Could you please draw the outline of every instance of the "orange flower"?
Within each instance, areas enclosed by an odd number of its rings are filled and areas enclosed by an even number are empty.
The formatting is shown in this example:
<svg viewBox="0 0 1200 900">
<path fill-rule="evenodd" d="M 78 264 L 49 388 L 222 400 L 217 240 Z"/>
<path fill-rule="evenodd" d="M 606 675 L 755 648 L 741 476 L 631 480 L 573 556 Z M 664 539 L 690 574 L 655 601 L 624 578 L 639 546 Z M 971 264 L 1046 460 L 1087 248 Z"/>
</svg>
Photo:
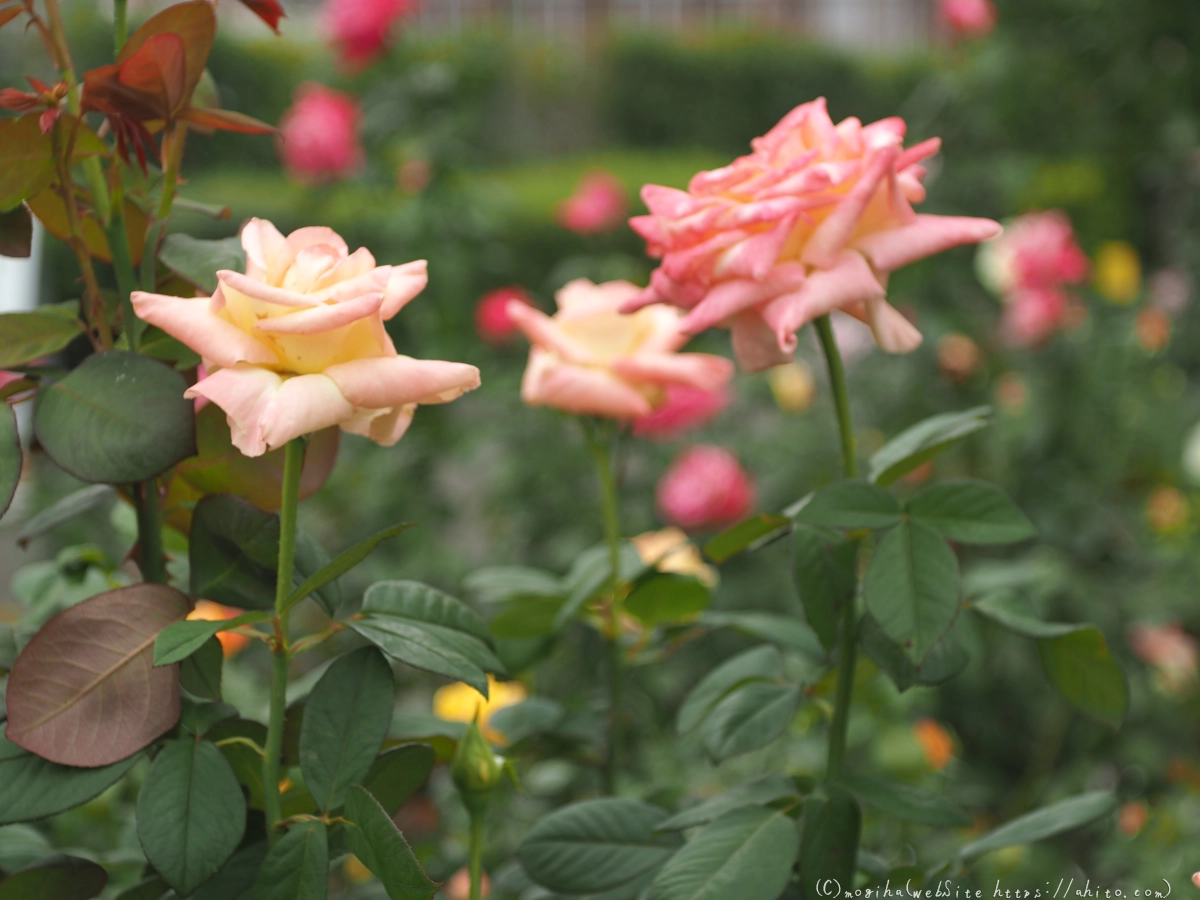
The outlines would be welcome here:
<svg viewBox="0 0 1200 900">
<path fill-rule="evenodd" d="M 1176 532 L 1185 526 L 1189 517 L 1188 503 L 1181 493 L 1173 486 L 1162 486 L 1153 491 L 1147 501 L 1146 516 L 1151 529 L 1161 535 Z"/>
<path fill-rule="evenodd" d="M 1139 801 L 1132 801 L 1122 805 L 1118 818 L 1118 827 L 1125 834 L 1132 837 L 1138 834 L 1144 827 L 1148 818 L 1148 809 L 1146 803 Z"/>
<path fill-rule="evenodd" d="M 222 605 L 211 601 L 202 599 L 197 602 L 194 609 L 188 616 L 188 620 L 213 621 L 221 621 L 233 618 L 245 612 L 241 609 Z M 228 658 L 238 653 L 246 647 L 251 640 L 248 636 L 231 631 L 222 631 L 216 635 L 222 646 L 224 656 Z"/>
<path fill-rule="evenodd" d="M 913 727 L 913 735 L 923 752 L 928 766 L 935 771 L 943 770 L 955 756 L 954 740 L 944 727 L 932 719 L 926 718 L 918 721 Z"/>
</svg>

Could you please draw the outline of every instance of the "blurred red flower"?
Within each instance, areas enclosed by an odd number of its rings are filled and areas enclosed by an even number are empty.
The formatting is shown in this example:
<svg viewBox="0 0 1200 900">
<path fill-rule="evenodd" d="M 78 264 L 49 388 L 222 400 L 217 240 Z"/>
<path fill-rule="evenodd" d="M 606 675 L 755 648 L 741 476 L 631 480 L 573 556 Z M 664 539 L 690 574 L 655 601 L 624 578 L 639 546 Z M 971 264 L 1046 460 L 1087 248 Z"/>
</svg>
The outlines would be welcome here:
<svg viewBox="0 0 1200 900">
<path fill-rule="evenodd" d="M 715 390 L 707 390 L 685 385 L 671 384 L 666 387 L 667 401 L 648 415 L 635 419 L 633 423 L 633 434 L 639 437 L 662 440 L 671 440 L 690 430 L 707 423 L 729 405 L 733 398 L 730 390 L 723 386 Z"/>
<path fill-rule="evenodd" d="M 1001 330 L 1006 342 L 1016 347 L 1030 347 L 1038 345 L 1054 334 L 1059 328 L 1068 304 L 1066 295 L 1059 289 L 1051 287 L 1039 287 L 1020 291 L 1011 296 L 1004 307 Z"/>
<path fill-rule="evenodd" d="M 698 529 L 726 525 L 741 519 L 752 510 L 755 500 L 755 490 L 751 479 L 731 452 L 723 448 L 709 445 L 695 445 L 680 453 L 658 482 L 656 493 L 657 505 L 663 519 L 686 529 Z"/>
<path fill-rule="evenodd" d="M 362 67 L 373 61 L 390 46 L 393 26 L 397 20 L 414 11 L 415 0 L 327 0 L 322 17 L 322 25 L 339 52 L 342 62 L 352 67 Z"/>
<path fill-rule="evenodd" d="M 969 37 L 980 37 L 986 35 L 995 27 L 997 15 L 996 9 L 991 0 L 941 0 L 939 11 L 942 19 L 949 28 L 958 35 Z"/>
<path fill-rule="evenodd" d="M 280 122 L 280 138 L 279 151 L 290 178 L 303 183 L 337 181 L 352 175 L 363 166 L 364 154 L 358 133 L 361 114 L 358 102 L 354 97 L 313 82 L 307 82 L 297 87 L 293 104 L 284 114 Z"/>
<path fill-rule="evenodd" d="M 560 204 L 557 217 L 560 225 L 579 234 L 595 234 L 615 231 L 624 222 L 628 208 L 628 194 L 622 182 L 610 172 L 599 170 L 584 175 L 577 185 L 574 193 Z"/>
<path fill-rule="evenodd" d="M 530 306 L 534 305 L 527 291 L 521 286 L 513 285 L 492 290 L 481 297 L 476 306 L 475 313 L 475 325 L 477 333 L 482 340 L 493 345 L 498 345 L 507 341 L 517 331 L 517 326 L 510 315 L 507 308 L 510 301 L 516 301 Z"/>
</svg>

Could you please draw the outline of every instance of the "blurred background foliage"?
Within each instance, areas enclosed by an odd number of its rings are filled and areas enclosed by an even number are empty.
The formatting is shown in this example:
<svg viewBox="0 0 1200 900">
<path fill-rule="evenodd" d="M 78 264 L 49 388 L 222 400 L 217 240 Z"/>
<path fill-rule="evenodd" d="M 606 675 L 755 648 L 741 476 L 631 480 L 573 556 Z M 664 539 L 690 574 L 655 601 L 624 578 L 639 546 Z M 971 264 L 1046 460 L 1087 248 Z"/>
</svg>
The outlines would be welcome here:
<svg viewBox="0 0 1200 900">
<path fill-rule="evenodd" d="M 361 566 L 348 590 L 388 576 L 421 579 L 458 593 L 466 575 L 484 565 L 527 564 L 561 572 L 602 534 L 591 464 L 576 423 L 518 400 L 526 345 L 488 346 L 472 324 L 476 299 L 495 287 L 522 284 L 544 309 L 570 277 L 646 279 L 651 265 L 633 232 L 580 237 L 555 223 L 555 207 L 591 169 L 612 171 L 632 193 L 647 181 L 681 187 L 696 170 L 723 165 L 798 103 L 825 95 L 834 118 L 904 116 L 911 140 L 942 137 L 923 211 L 1008 218 L 1033 209 L 1064 209 L 1093 263 L 1108 242 L 1127 242 L 1140 262 L 1132 297 L 1100 279 L 1078 291 L 1087 315 L 1037 348 L 1009 348 L 997 334 L 1000 306 L 976 280 L 971 249 L 953 251 L 895 274 L 889 299 L 917 319 L 926 343 L 904 358 L 869 351 L 851 364 L 851 395 L 863 453 L 927 415 L 992 403 L 996 424 L 938 460 L 930 478 L 970 475 L 1001 483 L 1040 528 L 1040 543 L 999 557 L 1051 620 L 1095 622 L 1125 666 L 1132 688 L 1131 716 L 1118 734 L 1078 717 L 1046 684 L 1033 644 L 964 615 L 972 665 L 949 685 L 899 694 L 880 677 L 864 685 L 850 744 L 860 761 L 950 793 L 977 815 L 980 827 L 1085 788 L 1116 787 L 1126 802 L 1120 817 L 1052 843 L 991 854 L 972 878 L 1032 887 L 1082 872 L 1105 883 L 1182 889 L 1200 861 L 1200 693 L 1193 678 L 1172 685 L 1133 654 L 1126 637 L 1135 623 L 1171 624 L 1200 634 L 1200 490 L 1183 463 L 1188 434 L 1200 420 L 1200 311 L 1190 294 L 1200 258 L 1200 6 L 1190 0 L 1001 0 L 999 27 L 983 41 L 888 54 L 843 51 L 780 33 L 730 29 L 699 35 L 612 33 L 579 51 L 479 32 L 449 38 L 409 35 L 366 72 L 346 75 L 316 42 L 221 33 L 209 63 L 224 106 L 276 123 L 302 81 L 320 81 L 361 97 L 368 166 L 356 179 L 316 188 L 289 183 L 270 140 L 225 134 L 188 141 L 183 197 L 230 207 L 223 220 L 181 211 L 172 227 L 205 237 L 231 236 L 250 215 L 271 219 L 283 230 L 325 223 L 385 263 L 428 258 L 431 286 L 391 324 L 399 352 L 478 364 L 484 387 L 451 406 L 422 408 L 406 439 L 390 452 L 344 437 L 333 478 L 301 508 L 301 524 L 335 551 L 395 520 L 419 523 Z M 823 745 L 819 688 L 798 716 L 787 741 L 714 767 L 672 727 L 679 701 L 704 673 L 750 641 L 724 630 L 687 642 L 635 669 L 629 701 L 637 742 L 632 762 L 644 798 L 669 805 L 778 767 L 819 768 Z M 596 787 L 587 761 L 598 745 L 602 645 L 581 628 L 520 674 L 530 693 L 555 699 L 575 714 L 575 744 L 535 743 L 521 759 L 523 789 L 496 808 L 487 868 L 495 875 L 534 819 Z M 781 409 L 764 377 L 738 375 L 736 404 L 690 439 L 729 446 L 757 480 L 759 510 L 775 511 L 838 475 L 833 413 L 814 345 L 801 344 L 817 380 L 815 402 Z M 3 601 L 28 601 L 31 563 L 87 539 L 101 547 L 36 564 L 59 592 L 114 573 L 131 539 L 106 506 L 19 551 L 5 546 Z M 404 808 L 401 825 L 435 878 L 446 879 L 465 861 L 465 819 L 440 768 L 421 802 Z M 785 542 L 724 564 L 713 607 L 799 613 Z M 127 813 L 134 794 L 127 784 L 50 826 L 55 843 L 139 859 Z M 659 528 L 653 485 L 682 444 L 628 440 L 623 450 L 621 500 L 626 535 Z M 960 837 L 869 820 L 863 846 L 894 865 L 951 852 Z M 110 25 L 81 3 L 68 17 L 79 69 L 108 62 Z M 42 291 L 47 303 L 76 295 L 74 266 L 64 246 L 47 250 Z M 229 662 L 226 683 L 254 703 L 266 657 L 255 648 Z M 71 486 L 38 455 L 24 503 L 29 514 Z M 403 671 L 401 708 L 427 715 L 434 678 Z M 15 84 L 33 55 L 5 36 L 0 83 Z M 46 839 L 47 827 L 0 830 L 4 855 Z M 966 335 L 981 351 L 968 365 L 946 350 L 948 335 Z M 727 354 L 725 333 L 707 333 L 693 347 Z M 543 894 L 502 876 L 496 888 L 529 899 Z M 1167 307 L 1166 325 L 1149 334 L 1142 311 Z M 428 166 L 416 183 L 399 176 L 414 159 Z M 986 553 L 963 549 L 964 569 L 987 562 Z"/>
</svg>

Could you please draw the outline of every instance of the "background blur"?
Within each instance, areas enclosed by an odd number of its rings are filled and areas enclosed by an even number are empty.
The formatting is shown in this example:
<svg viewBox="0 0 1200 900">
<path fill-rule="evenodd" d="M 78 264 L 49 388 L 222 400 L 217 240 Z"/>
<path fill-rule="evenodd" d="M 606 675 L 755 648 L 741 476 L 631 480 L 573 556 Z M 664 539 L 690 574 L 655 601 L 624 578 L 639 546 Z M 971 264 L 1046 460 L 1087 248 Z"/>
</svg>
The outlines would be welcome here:
<svg viewBox="0 0 1200 900">
<path fill-rule="evenodd" d="M 1001 334 L 1002 304 L 977 279 L 974 247 L 950 252 L 895 274 L 889 300 L 917 320 L 926 342 L 908 357 L 889 357 L 846 335 L 855 421 L 863 453 L 927 415 L 991 403 L 996 424 L 941 458 L 925 477 L 976 476 L 1001 483 L 1038 525 L 1043 540 L 999 559 L 965 550 L 963 566 L 1025 582 L 1046 619 L 1096 622 L 1127 670 L 1132 690 L 1131 717 L 1116 735 L 1076 714 L 1044 681 L 1034 644 L 964 616 L 973 664 L 948 686 L 898 693 L 879 677 L 864 688 L 870 711 L 851 724 L 855 751 L 880 769 L 951 792 L 986 824 L 1086 788 L 1115 786 L 1127 802 L 1119 818 L 1050 843 L 991 854 L 972 878 L 1031 886 L 1084 872 L 1111 885 L 1184 888 L 1200 861 L 1200 704 L 1193 634 L 1200 634 L 1200 314 L 1193 287 L 1200 256 L 1200 5 L 1190 0 L 996 0 L 998 24 L 982 37 L 956 35 L 928 0 L 429 0 L 398 23 L 390 51 L 359 72 L 346 68 L 323 42 L 318 7 L 287 0 L 281 40 L 228 0 L 210 63 L 223 106 L 278 123 L 302 82 L 319 82 L 360 98 L 365 165 L 349 178 L 304 184 L 288 179 L 272 139 L 223 134 L 188 140 L 182 197 L 229 208 L 224 219 L 180 210 L 171 225 L 198 236 L 227 237 L 250 215 L 270 219 L 282 230 L 325 223 L 387 264 L 427 257 L 431 286 L 391 324 L 400 353 L 478 364 L 484 387 L 450 406 L 421 408 L 407 437 L 391 451 L 346 436 L 331 480 L 301 508 L 301 524 L 335 551 L 395 520 L 420 523 L 356 570 L 357 588 L 382 577 L 418 578 L 458 593 L 467 574 L 485 565 L 525 563 L 559 572 L 602 535 L 592 465 L 576 423 L 518 400 L 526 343 L 481 340 L 474 307 L 488 291 L 517 284 L 548 310 L 555 290 L 573 277 L 647 279 L 652 263 L 629 228 L 583 235 L 560 224 L 558 208 L 586 174 L 602 169 L 618 179 L 635 215 L 644 182 L 683 187 L 695 171 L 724 165 L 795 105 L 824 95 L 834 119 L 903 116 L 911 142 L 941 136 L 922 211 L 1007 219 L 1032 210 L 1062 209 L 1092 263 L 1088 282 L 1071 288 L 1072 316 L 1037 344 L 1016 347 Z M 839 474 L 832 408 L 814 341 L 800 341 L 805 364 L 789 380 L 738 375 L 737 401 L 709 426 L 674 442 L 627 441 L 622 459 L 621 512 L 627 536 L 663 527 L 654 503 L 654 483 L 687 441 L 732 449 L 756 482 L 759 511 L 775 511 Z M 713 767 L 673 730 L 674 709 L 703 673 L 749 640 L 723 633 L 688 643 L 667 660 L 647 659 L 632 678 L 642 795 L 669 804 L 786 763 L 798 770 L 821 765 L 823 731 L 801 713 L 787 742 Z M 35 451 L 26 484 L 0 530 L 0 619 L 53 582 L 64 604 L 118 575 L 132 518 L 109 505 L 18 550 L 11 535 L 26 517 L 75 486 Z M 501 805 L 487 868 L 498 871 L 533 819 L 592 788 L 584 753 L 549 747 L 523 758 L 523 792 Z M 599 726 L 601 648 L 582 630 L 521 674 L 529 689 L 578 712 L 576 737 L 583 748 Z M 797 611 L 787 546 L 776 545 L 722 566 L 718 608 Z M 465 860 L 465 819 L 439 770 L 420 821 L 400 823 L 436 879 L 448 878 Z M 119 855 L 132 838 L 121 830 L 131 794 L 96 800 L 89 820 L 61 817 L 54 840 Z M 894 864 L 947 851 L 961 838 L 869 821 L 863 846 Z M 65 3 L 77 69 L 109 61 L 112 29 L 104 5 Z M 45 241 L 36 296 L 44 303 L 75 297 L 75 264 L 64 245 Z M 40 71 L 40 48 L 10 29 L 0 36 L 0 87 Z M 1128 638 L 1136 627 L 1182 625 L 1169 653 L 1135 652 Z M 402 706 L 427 715 L 436 679 L 401 671 Z M 250 699 L 264 662 L 256 648 L 229 662 Z M 0 868 L 15 846 L 46 839 L 46 828 L 0 828 Z M 950 759 L 931 753 L 916 722 L 931 718 L 953 741 Z M 691 346 L 728 355 L 728 336 L 715 331 Z M 17 297 L 18 268 L 0 269 L 0 294 Z M 348 896 L 376 896 L 347 871 Z M 515 881 L 508 896 L 546 897 Z M 163 4 L 130 3 L 139 18 Z"/>
</svg>

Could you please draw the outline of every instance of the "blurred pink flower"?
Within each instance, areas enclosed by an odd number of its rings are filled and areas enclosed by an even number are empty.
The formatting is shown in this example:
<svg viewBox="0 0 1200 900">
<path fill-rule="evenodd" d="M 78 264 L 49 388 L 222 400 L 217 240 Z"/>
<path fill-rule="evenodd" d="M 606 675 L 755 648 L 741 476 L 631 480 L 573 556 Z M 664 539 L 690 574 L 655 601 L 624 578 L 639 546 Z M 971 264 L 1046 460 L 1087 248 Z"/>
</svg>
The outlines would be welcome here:
<svg viewBox="0 0 1200 900">
<path fill-rule="evenodd" d="M 524 288 L 516 285 L 494 289 L 482 296 L 475 307 L 475 325 L 477 333 L 481 339 L 490 344 L 497 345 L 504 343 L 518 330 L 518 326 L 509 313 L 508 306 L 510 302 L 518 302 L 532 307 L 533 303 Z"/>
<path fill-rule="evenodd" d="M 342 62 L 356 69 L 369 63 L 386 50 L 390 43 L 392 30 L 396 21 L 414 11 L 416 0 L 327 0 L 321 19 L 323 29 L 338 49 Z"/>
<path fill-rule="evenodd" d="M 682 528 L 693 530 L 730 524 L 744 518 L 752 510 L 755 500 L 755 491 L 752 481 L 731 452 L 723 448 L 709 445 L 696 445 L 682 451 L 659 480 L 656 491 L 657 506 L 663 519 Z"/>
<path fill-rule="evenodd" d="M 312 82 L 307 82 L 297 87 L 292 105 L 284 114 L 280 122 L 280 153 L 289 177 L 299 182 L 310 183 L 337 181 L 355 173 L 363 165 L 364 155 L 358 133 L 361 113 L 357 100 L 349 95 Z"/>
<path fill-rule="evenodd" d="M 579 181 L 573 194 L 559 205 L 558 212 L 558 222 L 564 227 L 580 234 L 594 234 L 614 231 L 621 225 L 628 211 L 628 194 L 622 182 L 610 172 L 599 170 L 587 174 Z"/>
<path fill-rule="evenodd" d="M 633 425 L 633 434 L 639 437 L 662 440 L 671 440 L 690 430 L 699 427 L 715 417 L 730 404 L 733 398 L 731 391 L 725 386 L 711 390 L 679 384 L 667 385 L 665 403 L 648 415 L 635 419 Z"/>
<path fill-rule="evenodd" d="M 952 31 L 961 36 L 968 37 L 981 37 L 989 33 L 995 27 L 997 16 L 996 8 L 991 0 L 940 0 L 939 10 L 941 18 Z"/>
<path fill-rule="evenodd" d="M 1001 226 L 988 219 L 916 214 L 911 205 L 925 200 L 923 160 L 939 151 L 938 138 L 904 149 L 905 122 L 894 117 L 865 126 L 851 117 L 834 126 L 822 98 L 795 108 L 764 136 L 752 141 L 753 152 L 725 167 L 693 176 L 687 191 L 646 184 L 641 193 L 651 214 L 630 219 L 630 226 L 647 240 L 649 255 L 663 259 L 646 289 L 624 308 L 629 311 L 654 303 L 669 303 L 690 310 L 681 327 L 689 335 L 717 325 L 731 328 L 734 351 L 744 369 L 757 372 L 791 360 L 797 343 L 796 332 L 813 319 L 838 309 L 868 323 L 879 346 L 890 352 L 909 352 L 921 342 L 921 335 L 907 319 L 887 303 L 885 286 L 889 272 L 954 246 L 975 243 L 998 234 Z"/>
<path fill-rule="evenodd" d="M 1027 288 L 1043 288 L 1082 283 L 1087 279 L 1090 267 L 1089 259 L 1078 244 L 1069 218 L 1060 210 L 1026 213 L 1006 224 L 1003 235 L 981 245 L 979 253 L 979 266 L 981 278 L 990 289 L 1002 297 Z"/>
<path fill-rule="evenodd" d="M 1200 871 L 1193 874 L 1192 879 L 1193 884 L 1198 888 L 1200 888 Z"/>
<path fill-rule="evenodd" d="M 1162 626 L 1140 624 L 1133 627 L 1129 635 L 1130 646 L 1142 660 L 1156 669 L 1163 687 L 1170 693 L 1179 693 L 1196 678 L 1198 663 L 1200 659 L 1200 647 L 1195 638 L 1183 630 L 1177 622 Z"/>
<path fill-rule="evenodd" d="M 1037 287 L 1019 291 L 1008 298 L 1002 314 L 1001 329 L 1005 342 L 1012 346 L 1028 348 L 1042 343 L 1059 330 L 1068 306 L 1067 296 L 1060 289 L 1052 287 Z"/>
</svg>

